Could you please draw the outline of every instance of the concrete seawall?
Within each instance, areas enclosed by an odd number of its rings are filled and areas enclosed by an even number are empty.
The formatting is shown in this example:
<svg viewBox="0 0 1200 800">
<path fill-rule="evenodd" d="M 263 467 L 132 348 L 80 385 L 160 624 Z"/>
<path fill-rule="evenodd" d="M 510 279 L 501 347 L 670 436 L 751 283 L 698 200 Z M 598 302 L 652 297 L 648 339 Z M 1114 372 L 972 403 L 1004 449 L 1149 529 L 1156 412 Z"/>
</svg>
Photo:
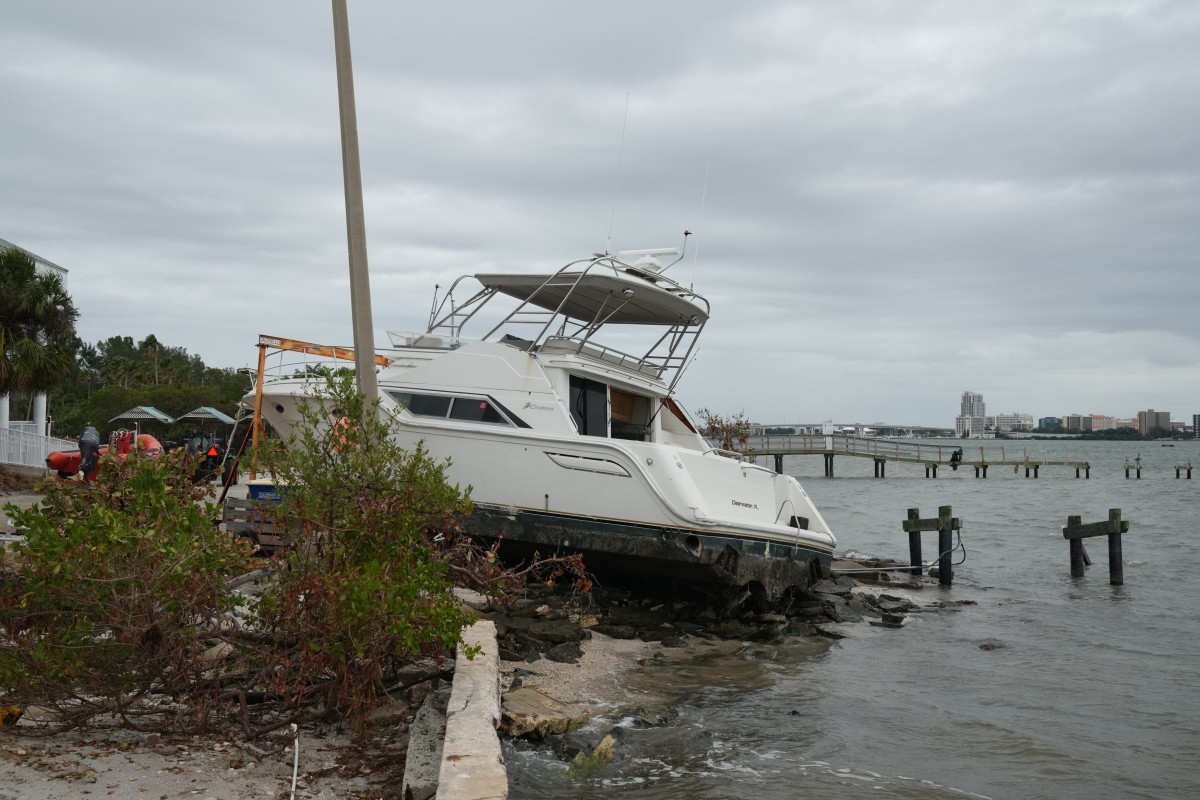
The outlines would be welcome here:
<svg viewBox="0 0 1200 800">
<path fill-rule="evenodd" d="M 462 643 L 458 650 L 452 689 L 446 715 L 446 728 L 436 797 L 440 800 L 505 800 L 508 795 L 507 772 L 503 760 L 497 728 L 500 718 L 499 660 L 495 626 L 492 621 L 478 621 L 463 631 Z M 473 659 L 466 658 L 465 651 L 476 646 L 480 649 Z"/>
</svg>

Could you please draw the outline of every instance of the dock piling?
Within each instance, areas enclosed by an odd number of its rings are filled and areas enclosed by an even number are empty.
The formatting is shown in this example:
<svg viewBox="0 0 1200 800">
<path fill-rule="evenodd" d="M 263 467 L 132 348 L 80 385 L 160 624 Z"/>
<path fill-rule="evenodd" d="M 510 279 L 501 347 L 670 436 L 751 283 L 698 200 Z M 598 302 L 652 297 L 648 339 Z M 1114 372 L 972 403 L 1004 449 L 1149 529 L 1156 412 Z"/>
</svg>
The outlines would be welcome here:
<svg viewBox="0 0 1200 800">
<path fill-rule="evenodd" d="M 1064 538 L 1068 539 L 1070 546 L 1071 577 L 1083 577 L 1086 563 L 1090 563 L 1083 546 L 1083 539 L 1095 536 L 1108 535 L 1110 585 L 1123 585 L 1123 556 L 1121 535 L 1129 530 L 1129 522 L 1121 519 L 1121 509 L 1110 509 L 1108 521 L 1094 523 L 1082 524 L 1080 516 L 1069 516 L 1066 527 L 1062 528 Z"/>
<path fill-rule="evenodd" d="M 1141 479 L 1142 463 L 1142 459 L 1140 454 L 1131 462 L 1126 459 L 1125 468 L 1125 478 L 1129 479 L 1131 469 L 1134 469 L 1136 475 L 1136 479 Z"/>
<path fill-rule="evenodd" d="M 951 506 L 940 506 L 938 517 L 927 519 L 919 519 L 919 508 L 908 508 L 908 517 L 902 524 L 903 530 L 909 533 L 910 558 L 911 574 L 920 575 L 922 568 L 920 533 L 924 531 L 937 531 L 939 545 L 938 568 L 939 585 L 951 587 L 953 574 L 952 568 L 953 532 L 961 529 L 961 520 L 953 517 Z"/>
</svg>

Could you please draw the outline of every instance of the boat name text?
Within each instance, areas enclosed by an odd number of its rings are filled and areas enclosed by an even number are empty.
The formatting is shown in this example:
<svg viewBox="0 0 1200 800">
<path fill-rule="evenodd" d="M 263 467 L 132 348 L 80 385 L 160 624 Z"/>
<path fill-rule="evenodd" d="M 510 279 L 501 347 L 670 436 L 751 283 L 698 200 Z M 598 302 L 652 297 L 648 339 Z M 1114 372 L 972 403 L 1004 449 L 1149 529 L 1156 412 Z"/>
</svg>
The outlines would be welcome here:
<svg viewBox="0 0 1200 800">
<path fill-rule="evenodd" d="M 746 503 L 736 500 L 731 501 L 734 506 L 751 509 L 757 510 L 758 508 L 757 504 Z"/>
<path fill-rule="evenodd" d="M 555 407 L 538 404 L 533 402 L 526 402 L 523 407 L 523 409 L 530 409 L 540 411 L 553 411 Z"/>
</svg>

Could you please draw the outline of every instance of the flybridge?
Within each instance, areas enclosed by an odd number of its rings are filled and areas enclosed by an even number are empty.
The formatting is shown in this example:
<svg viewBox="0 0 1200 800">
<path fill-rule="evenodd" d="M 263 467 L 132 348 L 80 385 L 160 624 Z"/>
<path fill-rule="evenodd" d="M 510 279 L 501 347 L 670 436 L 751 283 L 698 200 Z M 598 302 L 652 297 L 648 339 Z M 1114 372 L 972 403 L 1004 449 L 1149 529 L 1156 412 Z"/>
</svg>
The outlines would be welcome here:
<svg viewBox="0 0 1200 800">
<path fill-rule="evenodd" d="M 498 294 L 517 300 L 517 305 L 480 338 L 498 340 L 535 353 L 551 342 L 557 352 L 572 351 L 586 356 L 599 353 L 604 360 L 618 359 L 623 365 L 665 379 L 671 373 L 670 388 L 676 383 L 709 317 L 709 304 L 704 298 L 661 274 L 666 269 L 657 258 L 679 253 L 678 249 L 628 251 L 615 256 L 604 254 L 573 262 L 552 273 L 484 273 L 460 276 L 434 308 L 426 335 L 459 339 L 465 326 Z M 616 325 L 642 326 L 661 329 L 661 335 L 640 355 L 629 355 L 593 341 L 604 327 Z M 483 287 L 459 304 L 455 293 L 468 277 Z"/>
</svg>

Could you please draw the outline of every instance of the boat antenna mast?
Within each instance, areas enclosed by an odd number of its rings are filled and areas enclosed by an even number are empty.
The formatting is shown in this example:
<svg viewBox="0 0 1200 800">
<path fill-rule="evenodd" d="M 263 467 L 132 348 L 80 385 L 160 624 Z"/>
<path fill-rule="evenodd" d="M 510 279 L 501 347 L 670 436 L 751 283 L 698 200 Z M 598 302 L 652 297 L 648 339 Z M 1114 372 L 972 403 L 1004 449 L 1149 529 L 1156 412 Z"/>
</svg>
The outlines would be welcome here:
<svg viewBox="0 0 1200 800">
<path fill-rule="evenodd" d="M 615 224 L 615 216 L 620 189 L 620 183 L 623 159 L 623 153 L 628 117 L 630 94 L 627 90 L 626 101 L 616 169 L 614 177 L 614 185 L 612 206 L 610 216 L 610 226 L 605 248 L 604 255 L 610 254 L 613 231 Z"/>
</svg>

